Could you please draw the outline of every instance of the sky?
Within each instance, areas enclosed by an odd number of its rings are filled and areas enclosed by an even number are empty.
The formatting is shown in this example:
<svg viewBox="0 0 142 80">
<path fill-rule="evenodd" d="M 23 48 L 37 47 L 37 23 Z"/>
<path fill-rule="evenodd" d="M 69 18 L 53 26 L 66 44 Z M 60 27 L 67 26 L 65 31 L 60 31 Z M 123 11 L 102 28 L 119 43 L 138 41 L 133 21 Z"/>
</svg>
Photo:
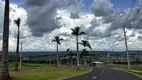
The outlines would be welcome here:
<svg viewBox="0 0 142 80">
<path fill-rule="evenodd" d="M 101 50 L 105 51 L 110 50 L 110 51 L 121 50 L 125 50 L 124 38 L 123 33 L 122 27 L 128 16 L 130 12 L 131 14 L 128 18 L 126 26 L 125 24 L 126 29 L 128 42 L 128 46 L 129 50 L 141 50 L 142 46 L 140 46 L 142 43 L 142 38 L 141 34 L 142 34 L 141 28 L 140 26 L 142 25 L 140 21 L 142 17 L 142 11 L 139 5 L 142 6 L 140 3 L 141 0 L 136 0 L 136 2 L 134 3 L 135 0 L 11 0 L 10 7 L 10 24 L 9 49 L 15 52 L 16 48 L 17 27 L 14 23 L 14 19 L 15 20 L 20 17 L 21 18 L 20 35 L 20 41 L 22 41 L 25 52 L 30 50 L 35 51 L 55 51 L 56 49 L 56 43 L 53 43 L 52 40 L 57 35 L 64 39 L 59 47 L 59 51 L 63 51 L 69 48 L 72 50 L 76 50 L 76 41 L 75 37 L 71 34 L 71 30 L 69 29 L 76 27 L 76 26 L 80 26 L 82 31 L 86 32 L 86 35 L 83 35 L 79 37 L 79 42 L 81 42 L 81 40 L 88 40 L 92 47 L 92 50 Z M 4 1 L 0 0 L 0 18 L 3 18 L 4 8 Z M 2 44 L 2 39 L 3 19 L 1 19 L 0 22 L 0 45 Z M 135 28 L 139 23 L 139 27 L 135 30 L 134 34 L 133 32 Z M 82 50 L 83 48 L 80 44 L 78 49 Z M 134 6 L 132 7 L 131 8 L 132 3 L 133 2 Z M 86 49 L 90 50 L 89 48 Z M 0 48 L 1 49 L 2 45 Z"/>
<path fill-rule="evenodd" d="M 115 9 L 124 9 L 129 8 L 132 3 L 133 0 L 110 0 L 112 4 L 113 4 Z M 84 4 L 87 6 L 85 8 L 89 9 L 90 6 L 93 1 L 94 0 L 84 0 Z M 11 0 L 11 3 L 14 3 L 19 4 L 23 2 L 25 0 Z"/>
</svg>

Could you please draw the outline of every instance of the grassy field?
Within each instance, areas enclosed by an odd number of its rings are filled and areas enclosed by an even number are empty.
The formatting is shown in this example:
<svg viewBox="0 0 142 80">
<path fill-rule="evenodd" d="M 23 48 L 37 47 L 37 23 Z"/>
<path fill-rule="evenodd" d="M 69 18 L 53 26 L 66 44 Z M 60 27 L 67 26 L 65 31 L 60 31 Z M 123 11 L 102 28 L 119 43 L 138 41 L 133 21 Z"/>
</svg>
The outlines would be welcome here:
<svg viewBox="0 0 142 80">
<path fill-rule="evenodd" d="M 142 77 L 142 67 L 135 66 L 131 66 L 131 70 L 128 70 L 127 67 L 124 67 L 120 66 L 122 67 L 118 66 L 120 67 L 116 66 L 107 66 L 107 68 L 110 68 L 119 70 L 129 72 L 133 74 L 135 74 Z"/>
<path fill-rule="evenodd" d="M 50 66 L 47 64 L 42 65 L 44 64 L 38 64 L 32 63 L 34 64 L 30 63 L 22 63 L 22 67 L 39 67 Z M 9 68 L 14 68 L 15 66 L 15 62 L 9 62 L 8 65 Z M 0 66 L 1 68 L 1 64 L 0 62 Z"/>
<path fill-rule="evenodd" d="M 56 80 L 68 77 L 73 76 L 87 72 L 91 69 L 89 68 L 81 68 L 81 69 L 80 71 L 76 71 L 76 68 L 70 68 L 72 67 L 67 68 L 63 67 L 65 68 L 57 68 L 53 66 L 51 68 L 49 65 L 45 64 L 30 64 L 24 63 L 22 68 L 21 69 L 20 67 L 18 72 L 14 71 L 14 67 L 13 69 L 14 64 L 12 63 L 9 64 L 10 68 L 10 74 L 12 79 L 10 80 Z"/>
<path fill-rule="evenodd" d="M 127 72 L 129 72 L 135 75 L 142 77 L 142 71 L 134 70 L 133 68 L 130 70 L 129 70 L 125 68 L 112 68 L 115 69 Z M 139 69 L 141 70 L 141 68 L 136 68 Z"/>
</svg>

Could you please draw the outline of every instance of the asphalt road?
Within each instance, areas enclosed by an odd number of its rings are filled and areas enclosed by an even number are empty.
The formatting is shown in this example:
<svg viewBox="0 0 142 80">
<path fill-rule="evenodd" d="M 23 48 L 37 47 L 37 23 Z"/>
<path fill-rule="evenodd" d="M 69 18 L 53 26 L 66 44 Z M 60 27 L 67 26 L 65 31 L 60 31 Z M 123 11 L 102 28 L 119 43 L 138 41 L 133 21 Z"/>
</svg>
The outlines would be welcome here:
<svg viewBox="0 0 142 80">
<path fill-rule="evenodd" d="M 109 69 L 99 68 L 94 68 L 91 72 L 83 75 L 71 78 L 67 79 L 64 80 L 142 80 L 142 79 L 141 79 L 138 77 L 128 73 L 116 70 Z"/>
</svg>

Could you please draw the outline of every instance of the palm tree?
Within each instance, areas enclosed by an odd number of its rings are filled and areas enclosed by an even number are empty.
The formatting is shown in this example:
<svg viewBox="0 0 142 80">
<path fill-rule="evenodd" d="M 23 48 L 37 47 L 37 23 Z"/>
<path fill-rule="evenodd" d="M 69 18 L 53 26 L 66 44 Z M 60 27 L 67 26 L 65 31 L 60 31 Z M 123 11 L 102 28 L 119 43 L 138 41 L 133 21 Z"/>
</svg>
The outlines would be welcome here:
<svg viewBox="0 0 142 80">
<path fill-rule="evenodd" d="M 92 49 L 89 43 L 89 41 L 85 40 L 81 40 L 83 41 L 78 44 L 80 44 L 84 47 L 83 52 L 84 60 L 84 64 L 85 68 L 87 64 L 86 55 L 87 57 L 87 52 L 86 47 L 90 48 L 91 49 Z"/>
<path fill-rule="evenodd" d="M 67 52 L 67 67 L 69 64 L 68 59 L 68 55 L 70 50 L 68 47 Z"/>
<path fill-rule="evenodd" d="M 59 67 L 59 62 L 58 49 L 58 45 L 62 44 L 61 43 L 60 41 L 64 40 L 61 38 L 59 37 L 61 36 L 55 36 L 53 40 L 52 41 L 52 42 L 56 42 L 57 44 L 57 50 L 56 57 L 57 63 L 57 67 Z"/>
<path fill-rule="evenodd" d="M 87 34 L 84 32 L 80 32 L 80 27 L 74 27 L 76 28 L 71 28 L 72 32 L 72 35 L 76 36 L 76 42 L 77 54 L 77 70 L 80 70 L 79 59 L 79 52 L 78 39 L 79 36 L 82 35 Z"/>
<path fill-rule="evenodd" d="M 14 22 L 18 27 L 18 32 L 17 39 L 17 43 L 16 54 L 16 58 L 15 63 L 16 61 L 15 67 L 15 71 L 18 71 L 18 60 L 19 48 L 19 31 L 21 20 L 19 17 L 16 21 L 15 19 Z"/>
<path fill-rule="evenodd" d="M 9 0 L 4 0 L 6 1 L 5 4 L 4 20 L 3 33 L 3 40 L 2 53 L 2 68 L 1 73 L 0 80 L 8 80 L 10 77 L 8 67 L 8 48 L 9 44 L 8 46 L 9 38 Z"/>
</svg>

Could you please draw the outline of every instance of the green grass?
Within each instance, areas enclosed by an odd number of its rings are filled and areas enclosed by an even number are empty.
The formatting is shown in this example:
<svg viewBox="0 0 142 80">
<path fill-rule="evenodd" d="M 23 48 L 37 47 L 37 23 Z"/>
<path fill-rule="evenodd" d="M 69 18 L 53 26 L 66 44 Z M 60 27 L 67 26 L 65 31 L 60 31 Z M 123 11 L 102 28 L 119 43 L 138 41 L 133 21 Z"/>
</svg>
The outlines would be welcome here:
<svg viewBox="0 0 142 80">
<path fill-rule="evenodd" d="M 132 73 L 132 74 L 136 74 L 137 75 L 142 76 L 142 72 L 133 71 L 133 69 L 130 70 L 121 68 L 118 68 L 116 69 L 120 70 Z"/>
<path fill-rule="evenodd" d="M 130 71 L 129 69 L 128 71 L 127 67 L 123 67 L 113 66 L 110 66 L 106 68 L 110 68 L 119 70 L 132 73 L 137 75 L 142 76 L 142 67 L 132 66 Z"/>
<path fill-rule="evenodd" d="M 142 67 L 131 67 L 132 70 L 135 70 L 142 71 Z"/>
<path fill-rule="evenodd" d="M 10 75 L 11 73 L 12 80 L 56 80 L 60 78 L 68 77 L 72 76 L 86 72 L 88 72 L 90 68 L 81 68 L 81 69 L 80 71 L 76 71 L 76 68 L 57 68 L 52 66 L 51 68 L 49 65 L 39 64 L 25 64 L 29 66 L 30 65 L 37 65 L 40 67 L 34 67 L 24 68 L 20 68 L 18 72 L 16 72 L 12 70 L 10 70 Z"/>
<path fill-rule="evenodd" d="M 30 63 L 22 63 L 22 67 L 40 67 L 49 66 L 46 64 L 38 64 L 32 63 L 34 64 Z M 9 68 L 14 68 L 15 66 L 15 62 L 9 62 L 8 65 Z M 0 66 L 1 68 L 1 63 Z"/>
</svg>

